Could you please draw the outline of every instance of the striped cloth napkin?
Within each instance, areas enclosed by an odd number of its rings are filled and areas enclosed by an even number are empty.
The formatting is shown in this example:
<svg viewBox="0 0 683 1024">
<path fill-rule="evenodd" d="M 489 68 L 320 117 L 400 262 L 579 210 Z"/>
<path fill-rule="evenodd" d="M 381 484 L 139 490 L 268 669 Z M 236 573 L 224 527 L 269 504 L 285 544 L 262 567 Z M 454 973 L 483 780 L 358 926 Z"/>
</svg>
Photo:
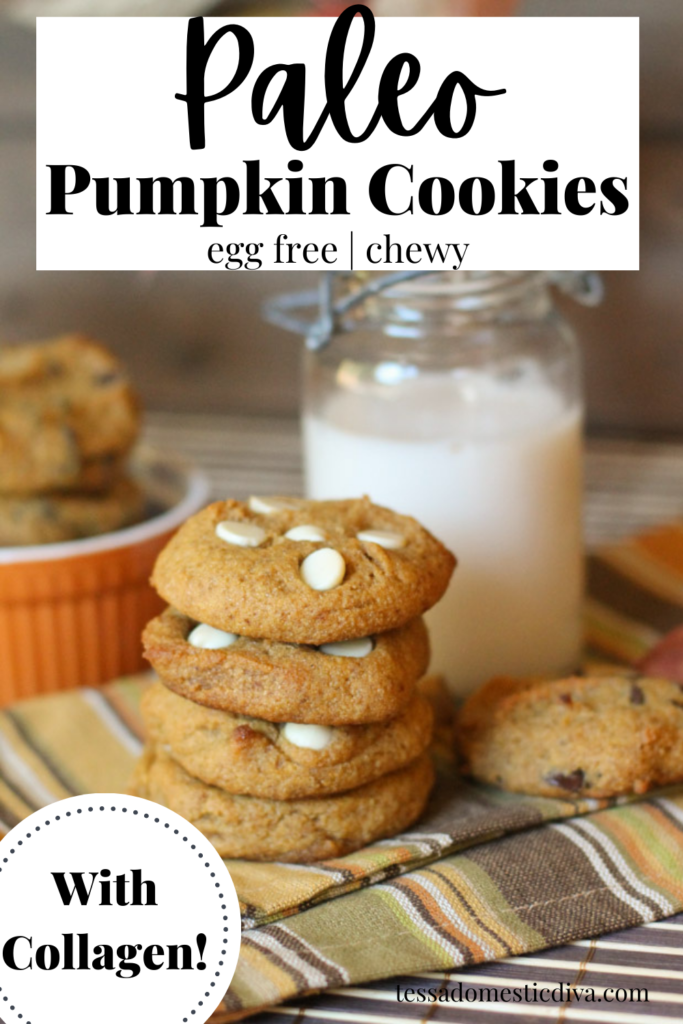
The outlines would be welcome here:
<svg viewBox="0 0 683 1024">
<path fill-rule="evenodd" d="M 448 715 L 439 714 L 442 725 L 435 747 L 439 779 L 431 806 L 415 830 L 342 858 L 306 866 L 227 861 L 241 901 L 244 931 L 237 973 L 212 1019 L 217 1024 L 309 992 L 399 974 L 437 971 L 526 953 L 659 919 L 683 909 L 683 787 L 650 794 L 646 799 L 609 801 L 530 798 L 466 783 L 458 778 L 448 743 Z M 0 713 L 0 833 L 40 806 L 77 792 L 124 792 L 143 740 L 138 702 L 148 677 L 117 681 L 98 690 L 84 689 L 24 702 Z M 588 638 L 590 655 L 630 664 L 637 662 L 670 629 L 683 623 L 683 524 L 669 526 L 598 553 L 589 560 Z"/>
</svg>

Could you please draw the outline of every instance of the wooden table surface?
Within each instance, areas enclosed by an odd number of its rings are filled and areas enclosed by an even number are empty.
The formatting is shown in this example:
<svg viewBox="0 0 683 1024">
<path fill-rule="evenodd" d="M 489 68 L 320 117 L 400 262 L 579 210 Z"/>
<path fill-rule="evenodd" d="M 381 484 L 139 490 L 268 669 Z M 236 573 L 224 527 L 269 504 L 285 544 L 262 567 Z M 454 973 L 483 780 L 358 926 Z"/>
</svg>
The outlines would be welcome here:
<svg viewBox="0 0 683 1024">
<path fill-rule="evenodd" d="M 299 1000 L 253 1018 L 260 1024 L 284 1024 L 292 1019 L 345 1024 L 384 1024 L 396 1021 L 441 1021 L 456 1024 L 499 1024 L 578 1021 L 587 1024 L 649 1024 L 683 1020 L 683 914 L 669 920 L 539 953 L 452 972 L 391 979 Z M 155 414 L 148 417 L 147 438 L 154 445 L 180 453 L 207 471 L 215 497 L 244 497 L 250 494 L 302 493 L 303 479 L 297 420 L 291 418 Z M 586 471 L 586 538 L 590 545 L 616 540 L 643 528 L 683 515 L 683 444 L 651 444 L 642 442 L 594 440 L 588 444 Z M 471 991 L 471 1003 L 448 1002 L 414 1004 L 396 1001 L 396 987 L 434 987 L 457 991 L 460 983 Z M 554 988 L 562 982 L 565 990 L 564 1002 L 500 1002 L 503 989 L 527 985 L 531 996 L 545 986 Z M 609 989 L 646 989 L 635 1002 L 607 1002 Z M 594 1001 L 565 997 L 568 985 L 594 988 Z"/>
</svg>

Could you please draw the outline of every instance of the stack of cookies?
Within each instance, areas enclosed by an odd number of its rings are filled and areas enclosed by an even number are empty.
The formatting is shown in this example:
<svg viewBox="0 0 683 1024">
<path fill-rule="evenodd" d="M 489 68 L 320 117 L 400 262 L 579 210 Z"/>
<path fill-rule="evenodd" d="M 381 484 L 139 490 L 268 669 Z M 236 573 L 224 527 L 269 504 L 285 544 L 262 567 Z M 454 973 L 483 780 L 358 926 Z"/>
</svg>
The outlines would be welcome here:
<svg viewBox="0 0 683 1024">
<path fill-rule="evenodd" d="M 81 336 L 65 336 L 47 342 L 0 347 L 0 545 L 27 545 L 57 542 L 109 532 L 143 519 L 145 504 L 140 487 L 126 475 L 124 462 L 139 432 L 139 414 L 136 399 L 118 361 L 103 347 Z"/>
<path fill-rule="evenodd" d="M 145 654 L 162 679 L 147 691 L 142 706 L 150 740 L 136 771 L 133 791 L 181 814 L 208 837 L 224 857 L 303 862 L 338 856 L 407 828 L 422 813 L 434 779 L 428 751 L 432 730 L 432 710 L 416 685 L 429 664 L 428 636 L 421 615 L 443 595 L 456 562 L 451 554 L 414 520 L 361 500 L 316 502 L 287 498 L 251 498 L 249 503 L 217 502 L 188 520 L 157 559 L 152 583 L 170 607 L 144 630 Z"/>
</svg>

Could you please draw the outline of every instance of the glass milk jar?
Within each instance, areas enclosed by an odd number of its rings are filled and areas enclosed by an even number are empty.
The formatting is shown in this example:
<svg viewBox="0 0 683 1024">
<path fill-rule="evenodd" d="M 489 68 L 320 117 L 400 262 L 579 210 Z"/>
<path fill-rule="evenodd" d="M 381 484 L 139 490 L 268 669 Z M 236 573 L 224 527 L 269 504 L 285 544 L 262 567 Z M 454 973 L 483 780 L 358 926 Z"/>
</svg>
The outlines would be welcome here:
<svg viewBox="0 0 683 1024">
<path fill-rule="evenodd" d="M 579 352 L 572 332 L 554 306 L 548 277 L 542 273 L 463 272 L 432 274 L 401 283 L 370 297 L 336 322 L 332 337 L 306 356 L 303 426 L 307 491 L 315 499 L 367 495 L 375 502 L 416 517 L 454 552 L 459 561 L 447 595 L 427 616 L 433 647 L 432 669 L 443 672 L 454 694 L 463 694 L 495 674 L 565 673 L 578 667 L 582 641 L 581 609 L 583 588 L 582 503 L 582 402 Z"/>
</svg>

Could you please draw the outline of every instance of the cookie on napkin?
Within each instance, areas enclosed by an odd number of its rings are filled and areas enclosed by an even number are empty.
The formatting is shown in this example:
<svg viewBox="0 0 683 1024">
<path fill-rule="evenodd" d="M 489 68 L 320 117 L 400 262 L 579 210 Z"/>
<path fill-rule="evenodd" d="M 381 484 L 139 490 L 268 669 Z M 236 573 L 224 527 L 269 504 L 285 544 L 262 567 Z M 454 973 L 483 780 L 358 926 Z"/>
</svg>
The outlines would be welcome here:
<svg viewBox="0 0 683 1024">
<path fill-rule="evenodd" d="M 466 701 L 458 717 L 458 743 L 466 774 L 508 790 L 543 796 L 608 798 L 628 794 L 642 794 L 654 787 L 683 781 L 683 688 L 675 682 L 627 673 L 592 677 L 572 677 L 556 680 L 496 678 L 484 685 Z"/>
</svg>

